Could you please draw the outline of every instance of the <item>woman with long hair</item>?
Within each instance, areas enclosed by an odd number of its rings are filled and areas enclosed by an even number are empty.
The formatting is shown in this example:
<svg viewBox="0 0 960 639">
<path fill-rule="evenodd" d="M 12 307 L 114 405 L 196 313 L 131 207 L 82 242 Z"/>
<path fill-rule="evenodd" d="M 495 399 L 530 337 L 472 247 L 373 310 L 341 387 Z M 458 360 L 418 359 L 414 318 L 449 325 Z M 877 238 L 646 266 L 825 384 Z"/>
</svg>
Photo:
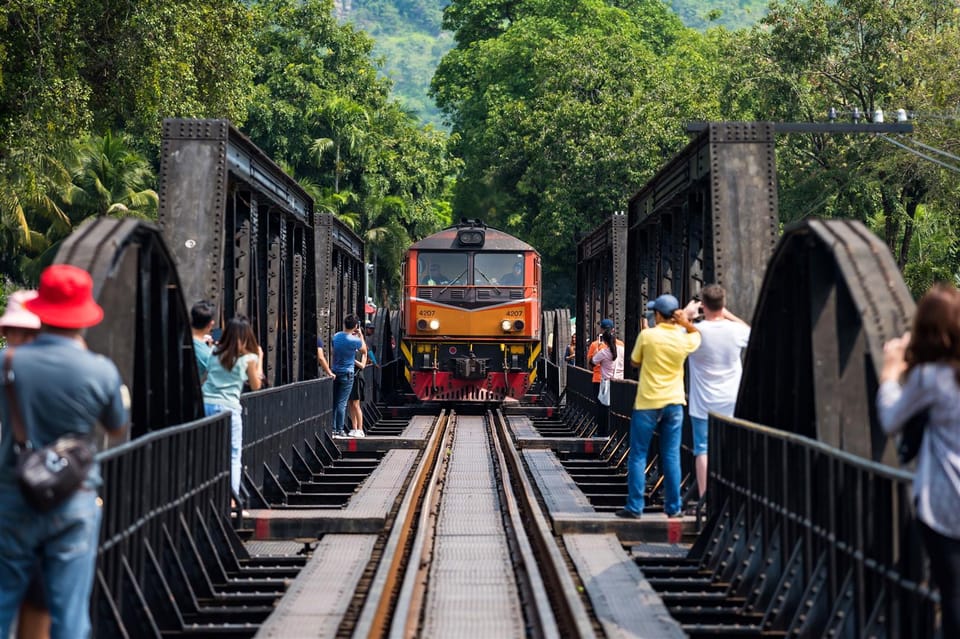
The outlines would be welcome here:
<svg viewBox="0 0 960 639">
<path fill-rule="evenodd" d="M 238 315 L 228 321 L 219 342 L 210 354 L 207 364 L 207 376 L 202 388 L 206 416 L 211 416 L 226 410 L 231 410 L 231 486 L 236 495 L 240 495 L 241 452 L 242 448 L 242 409 L 240 403 L 240 397 L 245 381 L 253 391 L 260 389 L 263 381 L 263 354 L 249 321 L 245 316 Z"/>
<path fill-rule="evenodd" d="M 941 284 L 933 287 L 918 303 L 911 332 L 889 341 L 884 347 L 884 359 L 877 400 L 880 423 L 887 434 L 899 433 L 909 420 L 923 411 L 928 414 L 913 480 L 913 496 L 920 528 L 928 554 L 933 578 L 940 591 L 942 630 L 942 637 L 960 637 L 960 293 L 952 286 Z"/>
</svg>

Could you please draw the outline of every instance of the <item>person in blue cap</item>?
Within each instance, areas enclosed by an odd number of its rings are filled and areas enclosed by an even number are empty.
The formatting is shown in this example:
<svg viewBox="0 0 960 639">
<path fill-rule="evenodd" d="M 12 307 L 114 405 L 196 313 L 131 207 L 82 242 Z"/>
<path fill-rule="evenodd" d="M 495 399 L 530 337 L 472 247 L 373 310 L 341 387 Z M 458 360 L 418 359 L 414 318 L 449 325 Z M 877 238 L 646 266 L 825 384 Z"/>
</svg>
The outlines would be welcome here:
<svg viewBox="0 0 960 639">
<path fill-rule="evenodd" d="M 677 298 L 669 294 L 663 294 L 647 304 L 654 314 L 655 326 L 641 331 L 631 354 L 631 360 L 640 370 L 637 392 L 631 419 L 628 467 L 628 497 L 624 508 L 615 513 L 618 517 L 639 518 L 644 507 L 645 471 L 649 446 L 654 430 L 660 434 L 660 465 L 664 480 L 664 512 L 669 517 L 681 516 L 682 505 L 680 491 L 680 447 L 685 400 L 683 370 L 685 359 L 700 346 L 701 340 L 698 330 L 681 309 Z"/>
</svg>

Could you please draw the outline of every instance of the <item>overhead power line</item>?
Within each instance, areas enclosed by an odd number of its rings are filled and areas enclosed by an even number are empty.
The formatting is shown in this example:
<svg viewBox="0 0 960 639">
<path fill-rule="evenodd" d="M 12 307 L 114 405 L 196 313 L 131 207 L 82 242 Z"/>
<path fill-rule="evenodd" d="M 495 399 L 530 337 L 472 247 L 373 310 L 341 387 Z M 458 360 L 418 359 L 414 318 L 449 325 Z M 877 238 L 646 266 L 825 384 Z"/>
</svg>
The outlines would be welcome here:
<svg viewBox="0 0 960 639">
<path fill-rule="evenodd" d="M 881 134 L 877 136 L 883 140 L 915 155 L 955 172 L 960 173 L 960 167 L 948 163 L 923 153 L 915 149 L 885 135 Z"/>
</svg>

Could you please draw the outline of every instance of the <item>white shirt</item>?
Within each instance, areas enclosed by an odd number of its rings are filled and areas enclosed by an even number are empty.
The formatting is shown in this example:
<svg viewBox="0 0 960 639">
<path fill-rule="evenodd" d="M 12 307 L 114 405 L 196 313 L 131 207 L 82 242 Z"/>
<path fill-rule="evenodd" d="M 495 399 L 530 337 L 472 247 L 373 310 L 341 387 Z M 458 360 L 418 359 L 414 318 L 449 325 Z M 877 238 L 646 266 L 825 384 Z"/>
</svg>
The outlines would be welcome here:
<svg viewBox="0 0 960 639">
<path fill-rule="evenodd" d="M 691 417 L 706 418 L 709 411 L 726 416 L 733 416 L 742 373 L 741 351 L 749 344 L 750 328 L 744 324 L 725 319 L 700 321 L 697 325 L 701 338 L 701 346 L 688 357 L 690 377 L 688 409 Z"/>
</svg>

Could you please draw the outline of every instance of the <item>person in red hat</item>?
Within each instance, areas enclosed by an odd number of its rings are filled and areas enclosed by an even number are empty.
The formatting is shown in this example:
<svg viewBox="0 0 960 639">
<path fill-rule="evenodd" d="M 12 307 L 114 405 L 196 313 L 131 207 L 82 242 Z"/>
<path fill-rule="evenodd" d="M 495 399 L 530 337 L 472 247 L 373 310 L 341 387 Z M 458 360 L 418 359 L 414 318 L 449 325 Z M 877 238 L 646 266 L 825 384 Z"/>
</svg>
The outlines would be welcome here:
<svg viewBox="0 0 960 639">
<path fill-rule="evenodd" d="M 91 434 L 96 423 L 115 434 L 127 426 L 129 401 L 116 366 L 108 359 L 87 350 L 81 331 L 101 322 L 104 310 L 93 299 L 93 281 L 85 270 L 69 265 L 53 265 L 43 271 L 37 296 L 23 305 L 41 320 L 41 331 L 33 342 L 0 351 L 0 360 L 10 367 L 11 375 L 4 375 L 5 392 L 0 393 L 0 421 L 11 425 L 10 393 L 15 399 L 28 441 L 35 448 L 46 446 L 68 433 Z M 101 505 L 96 492 L 101 482 L 99 467 L 95 462 L 79 490 L 48 512 L 36 511 L 25 499 L 18 486 L 13 429 L 4 427 L 0 441 L 0 637 L 6 637 L 39 556 L 51 618 L 50 636 L 54 639 L 90 636 L 89 608 L 101 518 Z"/>
</svg>

